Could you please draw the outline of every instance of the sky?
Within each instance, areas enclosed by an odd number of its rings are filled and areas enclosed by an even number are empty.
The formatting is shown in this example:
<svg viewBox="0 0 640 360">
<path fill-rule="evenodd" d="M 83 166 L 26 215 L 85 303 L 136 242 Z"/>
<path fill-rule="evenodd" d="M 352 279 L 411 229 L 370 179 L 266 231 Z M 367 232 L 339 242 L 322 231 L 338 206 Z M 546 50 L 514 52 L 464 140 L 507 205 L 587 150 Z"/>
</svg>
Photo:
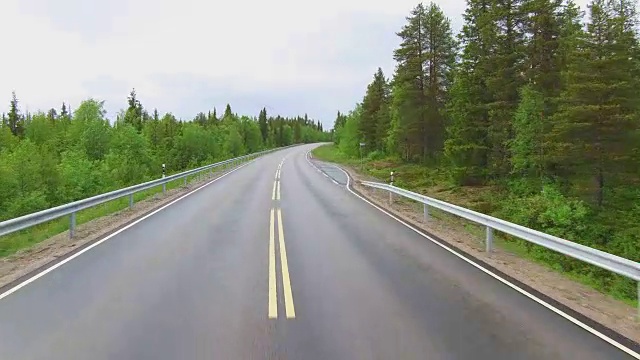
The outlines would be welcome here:
<svg viewBox="0 0 640 360">
<path fill-rule="evenodd" d="M 206 112 L 216 107 L 220 114 L 228 102 L 237 114 L 256 116 L 263 107 L 271 114 L 290 116 L 307 114 L 330 128 L 338 111 L 347 112 L 361 99 L 377 68 L 381 67 L 388 78 L 392 75 L 395 65 L 391 55 L 400 42 L 396 34 L 406 22 L 405 18 L 418 3 L 414 0 L 336 0 L 320 1 L 278 0 L 211 1 L 195 0 L 1 0 L 0 5 L 0 36 L 3 52 L 0 70 L 0 112 L 7 112 L 12 91 L 16 92 L 22 111 L 46 110 L 52 107 L 59 109 L 63 101 L 75 108 L 86 98 L 104 100 L 108 118 L 113 119 L 118 111 L 127 106 L 126 98 L 133 87 L 143 106 L 150 111 L 156 107 L 160 113 L 171 112 L 182 119 L 191 119 L 199 112 Z M 436 0 L 451 21 L 454 31 L 461 29 L 465 0 Z"/>
</svg>

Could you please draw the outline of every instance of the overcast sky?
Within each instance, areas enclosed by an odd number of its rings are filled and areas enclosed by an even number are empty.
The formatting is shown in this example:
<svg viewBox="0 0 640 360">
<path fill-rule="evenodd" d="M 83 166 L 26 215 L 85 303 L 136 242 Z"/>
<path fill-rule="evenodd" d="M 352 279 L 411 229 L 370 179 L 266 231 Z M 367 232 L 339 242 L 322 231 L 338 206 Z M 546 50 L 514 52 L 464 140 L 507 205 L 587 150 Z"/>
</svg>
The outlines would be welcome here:
<svg viewBox="0 0 640 360">
<path fill-rule="evenodd" d="M 336 1 L 264 0 L 224 1 L 183 0 L 0 0 L 0 27 L 2 54 L 0 65 L 0 112 L 7 112 L 12 89 L 16 91 L 22 111 L 46 110 L 51 107 L 59 108 L 63 100 L 76 108 L 81 101 L 89 97 L 105 100 L 109 118 L 126 105 L 126 97 L 134 86 L 143 106 L 190 120 L 198 112 L 217 108 L 220 113 L 228 102 L 238 114 L 256 115 L 263 106 L 270 113 L 291 116 L 307 112 L 310 117 L 322 120 L 326 127 L 332 125 L 337 111 L 348 111 L 359 101 L 378 66 L 390 77 L 393 72 L 392 52 L 399 42 L 395 34 L 405 22 L 405 18 L 418 2 L 414 0 L 342 0 Z M 465 0 L 437 0 L 451 21 L 456 32 L 461 26 Z"/>
</svg>

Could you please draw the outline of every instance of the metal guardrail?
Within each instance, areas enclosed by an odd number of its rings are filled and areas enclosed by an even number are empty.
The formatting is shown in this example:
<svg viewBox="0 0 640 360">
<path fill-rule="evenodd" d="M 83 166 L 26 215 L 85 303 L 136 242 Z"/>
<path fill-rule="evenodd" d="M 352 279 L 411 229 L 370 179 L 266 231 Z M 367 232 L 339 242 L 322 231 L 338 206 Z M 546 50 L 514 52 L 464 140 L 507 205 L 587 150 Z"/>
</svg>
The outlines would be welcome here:
<svg viewBox="0 0 640 360">
<path fill-rule="evenodd" d="M 389 184 L 365 181 L 361 181 L 361 185 L 388 191 L 390 203 L 392 199 L 392 194 L 397 194 L 424 204 L 424 218 L 426 222 L 429 218 L 429 206 L 485 226 L 486 230 L 486 251 L 491 253 L 493 245 L 493 233 L 494 229 L 555 251 L 573 258 L 578 259 L 604 269 L 632 279 L 638 282 L 638 297 L 640 301 L 640 263 L 636 262 L 611 254 L 532 229 L 512 223 L 452 204 L 403 189 Z M 640 317 L 640 303 L 638 316 Z"/>
<path fill-rule="evenodd" d="M 29 214 L 15 218 L 0 222 L 0 236 L 6 235 L 21 230 L 68 215 L 70 215 L 70 226 L 69 237 L 73 237 L 76 225 L 76 213 L 81 210 L 124 197 L 129 195 L 129 207 L 133 208 L 133 195 L 138 192 L 146 190 L 162 185 L 164 195 L 166 192 L 166 183 L 179 179 L 184 178 L 184 184 L 187 185 L 187 177 L 207 171 L 211 171 L 215 168 L 230 165 L 235 166 L 246 160 L 252 159 L 268 153 L 286 148 L 291 146 L 286 146 L 250 154 L 197 168 L 161 178 L 140 184 L 98 195 Z"/>
</svg>

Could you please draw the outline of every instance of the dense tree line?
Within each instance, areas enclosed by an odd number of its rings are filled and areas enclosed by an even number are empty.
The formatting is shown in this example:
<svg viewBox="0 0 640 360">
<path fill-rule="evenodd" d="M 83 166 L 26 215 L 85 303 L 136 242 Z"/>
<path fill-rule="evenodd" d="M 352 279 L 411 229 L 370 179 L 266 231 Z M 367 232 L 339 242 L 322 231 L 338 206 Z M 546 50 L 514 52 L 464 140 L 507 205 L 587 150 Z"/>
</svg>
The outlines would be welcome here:
<svg viewBox="0 0 640 360">
<path fill-rule="evenodd" d="M 169 112 L 161 116 L 156 109 L 150 113 L 143 107 L 133 89 L 128 98 L 128 108 L 120 112 L 113 124 L 105 117 L 104 102 L 93 99 L 86 100 L 73 110 L 63 103 L 60 110 L 52 109 L 46 112 L 22 113 L 15 92 L 11 100 L 9 112 L 2 115 L 0 126 L 0 221 L 118 188 L 158 178 L 162 172 L 161 164 L 165 162 L 168 173 L 175 172 L 274 147 L 328 140 L 328 134 L 323 131 L 321 123 L 311 120 L 307 116 L 290 118 L 268 116 L 264 108 L 257 118 L 235 115 L 228 104 L 222 116 L 218 117 L 216 110 L 197 114 L 193 121 L 179 120 Z"/>
<path fill-rule="evenodd" d="M 636 261 L 640 260 L 639 192 L 640 168 L 640 61 L 638 41 L 636 5 L 633 0 L 592 0 L 585 13 L 570 0 L 467 0 L 463 29 L 456 37 L 452 32 L 450 21 L 436 4 L 417 5 L 407 18 L 406 24 L 397 34 L 402 42 L 393 55 L 397 65 L 390 80 L 378 69 L 361 102 L 348 114 L 338 114 L 334 127 L 334 140 L 345 155 L 359 155 L 359 142 L 365 142 L 364 152 L 370 156 L 386 155 L 444 170 L 453 184 L 460 186 L 490 186 L 500 194 L 499 215 L 516 222 L 609 251 Z M 542 258 L 565 270 L 586 273 L 606 287 L 633 298 L 634 285 L 561 256 L 532 247 Z"/>
</svg>

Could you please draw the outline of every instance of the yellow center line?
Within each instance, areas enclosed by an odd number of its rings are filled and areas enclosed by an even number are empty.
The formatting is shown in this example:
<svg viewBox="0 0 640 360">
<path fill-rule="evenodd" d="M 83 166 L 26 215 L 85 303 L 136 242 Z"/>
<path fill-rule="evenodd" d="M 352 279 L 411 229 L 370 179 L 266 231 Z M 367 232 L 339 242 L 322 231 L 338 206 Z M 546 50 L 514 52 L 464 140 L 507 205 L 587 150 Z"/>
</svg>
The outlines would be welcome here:
<svg viewBox="0 0 640 360">
<path fill-rule="evenodd" d="M 283 281 L 283 286 L 285 303 L 286 317 L 289 318 L 295 318 L 295 312 L 292 293 L 289 274 L 288 264 L 285 246 L 281 209 L 278 209 L 278 218 L 279 240 L 280 255 L 281 261 Z"/>
<path fill-rule="evenodd" d="M 274 214 L 274 209 L 271 209 L 270 216 L 270 228 L 269 232 L 270 236 L 269 249 L 269 290 L 268 313 L 268 318 L 277 318 L 277 298 L 276 275 L 275 243 L 274 236 L 275 231 Z"/>
<path fill-rule="evenodd" d="M 275 200 L 276 200 L 276 190 L 278 181 L 274 181 L 273 189 L 272 194 L 272 199 Z"/>
<path fill-rule="evenodd" d="M 278 181 L 277 184 L 276 199 L 279 200 L 280 200 L 280 181 Z"/>
</svg>

